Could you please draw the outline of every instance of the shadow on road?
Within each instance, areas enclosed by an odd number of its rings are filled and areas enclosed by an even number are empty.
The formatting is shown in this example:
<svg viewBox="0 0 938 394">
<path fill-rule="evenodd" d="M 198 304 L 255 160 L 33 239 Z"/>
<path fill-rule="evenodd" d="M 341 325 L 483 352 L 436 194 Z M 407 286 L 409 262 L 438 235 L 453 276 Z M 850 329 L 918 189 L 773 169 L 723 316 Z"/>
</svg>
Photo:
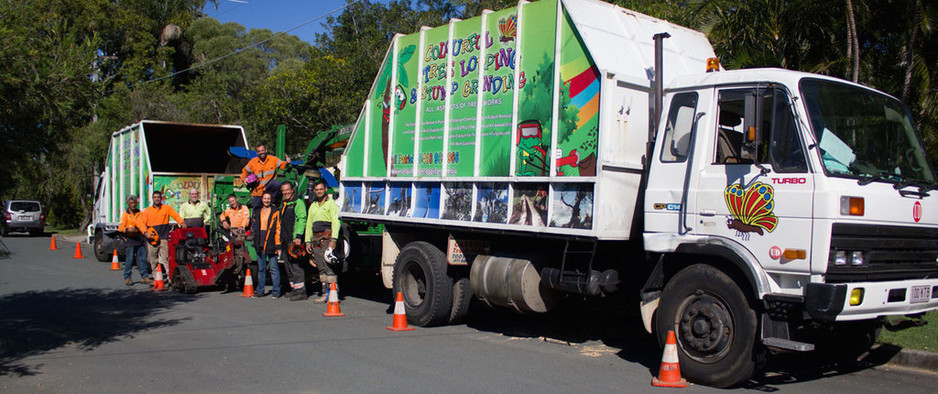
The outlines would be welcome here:
<svg viewBox="0 0 938 394">
<path fill-rule="evenodd" d="M 182 319 L 152 319 L 151 317 L 179 303 L 193 301 L 196 297 L 165 292 L 160 292 L 95 289 L 89 288 L 23 292 L 5 295 L 0 298 L 0 376 L 24 376 L 37 374 L 40 365 L 33 366 L 22 363 L 22 359 L 66 346 L 75 346 L 79 349 L 89 351 L 103 344 L 131 337 L 136 333 L 156 328 L 177 325 Z"/>
<path fill-rule="evenodd" d="M 807 353 L 788 353 L 776 354 L 769 357 L 762 371 L 742 387 L 759 391 L 768 392 L 778 391 L 780 386 L 787 384 L 811 381 L 824 378 L 848 374 L 884 365 L 892 359 L 902 348 L 890 345 L 880 345 L 858 357 L 847 357 L 831 352 L 819 350 Z"/>
</svg>

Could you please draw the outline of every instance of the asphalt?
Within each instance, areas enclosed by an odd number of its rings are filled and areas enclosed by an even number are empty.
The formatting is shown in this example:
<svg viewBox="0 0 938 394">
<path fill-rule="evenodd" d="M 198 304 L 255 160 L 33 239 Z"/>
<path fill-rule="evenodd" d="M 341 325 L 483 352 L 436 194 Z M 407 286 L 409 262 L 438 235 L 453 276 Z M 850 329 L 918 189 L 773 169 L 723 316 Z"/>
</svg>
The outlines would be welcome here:
<svg viewBox="0 0 938 394">
<path fill-rule="evenodd" d="M 383 328 L 391 323 L 391 298 L 377 277 L 364 275 L 342 282 L 344 318 L 322 318 L 323 305 L 266 298 L 251 300 L 210 288 L 192 296 L 150 291 L 145 285 L 123 286 L 119 272 L 108 271 L 109 263 L 97 263 L 84 244 L 85 259 L 72 259 L 75 244 L 58 237 L 59 251 L 48 251 L 49 238 L 12 237 L 3 239 L 13 252 L 12 258 L 0 260 L 0 392 L 238 392 L 259 391 L 306 392 L 594 392 L 652 392 L 650 377 L 657 373 L 662 353 L 629 310 L 616 309 L 617 299 L 569 303 L 554 314 L 523 316 L 474 305 L 467 325 L 416 329 L 406 333 L 393 333 Z M 785 354 L 769 358 L 763 373 L 738 390 L 823 393 L 832 391 L 934 393 L 935 368 L 922 372 L 906 368 L 921 365 L 901 349 L 880 346 L 859 360 L 839 361 L 813 354 Z M 691 385 L 691 392 L 717 392 L 711 388 Z"/>
</svg>

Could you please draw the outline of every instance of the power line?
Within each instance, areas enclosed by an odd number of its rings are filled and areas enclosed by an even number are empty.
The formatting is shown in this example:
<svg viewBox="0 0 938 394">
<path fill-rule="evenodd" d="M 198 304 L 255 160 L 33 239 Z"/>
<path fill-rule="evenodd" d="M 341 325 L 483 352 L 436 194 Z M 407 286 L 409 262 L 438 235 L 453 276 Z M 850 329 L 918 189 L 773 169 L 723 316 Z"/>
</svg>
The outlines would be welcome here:
<svg viewBox="0 0 938 394">
<path fill-rule="evenodd" d="M 162 80 L 187 72 L 198 69 L 224 59 L 260 45 L 319 20 L 344 9 L 348 7 L 349 3 L 347 4 L 308 20 L 292 27 L 284 31 L 279 32 L 264 40 L 258 41 L 244 47 L 235 50 L 229 53 L 176 72 L 158 78 L 136 83 L 130 85 L 129 88 L 133 88 L 137 86 Z M 110 94 L 114 89 L 105 92 Z"/>
</svg>

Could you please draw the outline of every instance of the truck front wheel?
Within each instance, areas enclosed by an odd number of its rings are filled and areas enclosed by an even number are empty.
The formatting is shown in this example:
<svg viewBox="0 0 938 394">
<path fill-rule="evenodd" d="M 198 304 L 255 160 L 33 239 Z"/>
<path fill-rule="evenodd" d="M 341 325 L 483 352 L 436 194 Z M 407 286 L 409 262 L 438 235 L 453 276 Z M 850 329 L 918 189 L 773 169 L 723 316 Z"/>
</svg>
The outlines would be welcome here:
<svg viewBox="0 0 938 394">
<path fill-rule="evenodd" d="M 95 234 L 94 239 L 94 243 L 93 248 L 96 259 L 100 262 L 108 262 L 112 256 L 107 248 L 108 244 L 104 238 L 104 233 L 99 231 Z"/>
<path fill-rule="evenodd" d="M 453 303 L 453 281 L 447 274 L 447 265 L 444 253 L 431 244 L 422 241 L 410 243 L 399 254 L 394 266 L 393 283 L 393 289 L 395 293 L 399 292 L 403 294 L 405 310 L 410 323 L 419 326 L 431 326 L 444 324 L 449 320 Z"/>
<path fill-rule="evenodd" d="M 697 264 L 680 270 L 665 286 L 657 314 L 656 333 L 663 347 L 668 331 L 674 329 L 682 374 L 690 381 L 716 387 L 730 387 L 745 381 L 751 376 L 755 366 L 753 358 L 757 323 L 756 313 L 737 283 L 726 274 L 712 266 Z"/>
</svg>

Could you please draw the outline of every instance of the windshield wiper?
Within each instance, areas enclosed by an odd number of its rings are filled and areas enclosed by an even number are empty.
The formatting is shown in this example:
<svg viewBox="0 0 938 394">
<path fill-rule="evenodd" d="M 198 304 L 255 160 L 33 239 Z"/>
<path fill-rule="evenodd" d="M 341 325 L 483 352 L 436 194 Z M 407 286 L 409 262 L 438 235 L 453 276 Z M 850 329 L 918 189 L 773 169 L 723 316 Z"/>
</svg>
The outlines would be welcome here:
<svg viewBox="0 0 938 394">
<path fill-rule="evenodd" d="M 906 179 L 898 182 L 893 185 L 894 189 L 898 191 L 901 196 L 907 196 L 912 195 L 917 196 L 923 198 L 929 196 L 928 191 L 935 190 L 937 186 L 923 183 L 920 183 L 920 181 L 912 179 Z M 911 187 L 909 186 L 918 188 L 918 191 L 911 191 L 903 190 L 904 188 Z"/>
<path fill-rule="evenodd" d="M 859 179 L 858 181 L 858 185 L 863 186 L 867 185 L 873 182 L 882 181 L 888 181 L 888 177 L 893 175 L 885 171 L 881 171 L 874 175 L 858 175 Z"/>
</svg>

